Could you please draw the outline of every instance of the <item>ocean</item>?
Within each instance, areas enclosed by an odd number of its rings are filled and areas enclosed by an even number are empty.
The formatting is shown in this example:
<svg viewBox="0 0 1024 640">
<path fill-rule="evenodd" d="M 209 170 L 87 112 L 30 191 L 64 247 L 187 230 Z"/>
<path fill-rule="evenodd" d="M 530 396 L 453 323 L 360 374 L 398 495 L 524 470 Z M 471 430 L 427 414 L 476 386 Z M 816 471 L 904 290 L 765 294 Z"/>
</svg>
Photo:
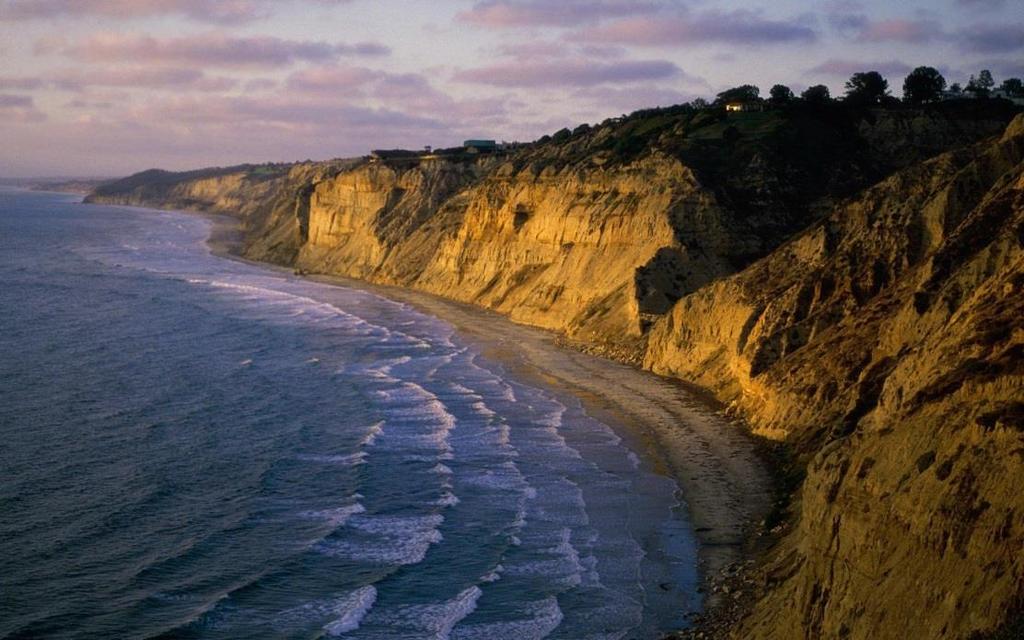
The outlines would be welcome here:
<svg viewBox="0 0 1024 640">
<path fill-rule="evenodd" d="M 188 214 L 80 204 L 77 196 L 2 189 L 0 196 L 0 638 L 436 638 L 440 639 L 647 638 L 686 624 L 686 615 L 699 609 L 696 544 L 674 481 L 651 470 L 610 426 L 593 417 L 573 397 L 518 380 L 438 319 L 366 291 L 316 283 L 276 270 L 214 256 L 205 245 L 211 221 Z"/>
</svg>

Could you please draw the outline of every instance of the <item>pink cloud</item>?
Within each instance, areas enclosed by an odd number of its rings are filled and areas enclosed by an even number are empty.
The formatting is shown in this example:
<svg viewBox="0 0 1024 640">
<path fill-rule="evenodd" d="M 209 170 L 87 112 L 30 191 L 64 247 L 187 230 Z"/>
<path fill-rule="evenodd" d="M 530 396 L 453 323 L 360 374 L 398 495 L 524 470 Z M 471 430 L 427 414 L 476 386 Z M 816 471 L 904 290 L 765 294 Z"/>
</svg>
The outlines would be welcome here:
<svg viewBox="0 0 1024 640">
<path fill-rule="evenodd" d="M 279 83 L 275 80 L 271 78 L 257 78 L 246 81 L 243 86 L 245 91 L 250 93 L 270 90 L 278 87 Z"/>
<path fill-rule="evenodd" d="M 944 33 L 942 27 L 936 20 L 926 20 L 892 19 L 866 23 L 858 34 L 857 39 L 863 42 L 885 42 L 890 41 L 917 44 L 926 43 L 934 39 L 943 37 Z"/>
<path fill-rule="evenodd" d="M 57 73 L 50 78 L 50 83 L 58 88 L 68 90 L 79 91 L 89 87 L 113 87 L 159 89 L 163 88 L 180 90 L 185 89 L 193 89 L 201 91 L 223 91 L 234 87 L 237 83 L 235 79 L 220 77 L 209 77 L 203 72 L 195 68 L 177 67 L 150 67 L 133 65 L 112 67 L 105 69 L 65 70 Z"/>
<path fill-rule="evenodd" d="M 401 108 L 404 112 L 417 114 L 440 121 L 451 121 L 458 118 L 488 118 L 503 117 L 507 112 L 504 96 L 490 98 L 456 99 L 434 87 L 426 77 L 417 73 L 394 74 L 360 67 L 326 66 L 300 70 L 290 75 L 286 82 L 290 90 L 318 99 L 353 100 Z"/>
<path fill-rule="evenodd" d="M 0 108 L 30 108 L 34 107 L 34 102 L 32 96 L 11 94 L 0 94 Z"/>
<path fill-rule="evenodd" d="M 1024 23 L 972 25 L 957 35 L 962 47 L 967 50 L 987 54 L 1011 52 L 1024 49 Z"/>
<path fill-rule="evenodd" d="M 535 58 L 562 57 L 568 52 L 568 48 L 564 43 L 539 40 L 535 41 L 527 41 L 505 44 L 498 47 L 497 54 L 504 56 L 522 59 Z"/>
<path fill-rule="evenodd" d="M 483 67 L 461 70 L 454 75 L 455 81 L 504 87 L 542 87 L 593 86 L 603 84 L 617 84 L 664 79 L 686 75 L 674 63 L 663 60 L 622 61 L 609 63 L 579 59 L 564 61 L 500 63 Z"/>
<path fill-rule="evenodd" d="M 624 19 L 605 25 L 582 30 L 573 35 L 573 39 L 586 42 L 596 42 L 640 46 L 673 46 L 713 42 L 722 42 L 741 45 L 773 44 L 793 42 L 811 42 L 817 40 L 817 34 L 812 28 L 797 21 L 774 20 L 763 17 L 760 13 L 746 10 L 737 10 L 730 12 L 711 11 L 690 15 L 686 13 L 677 16 L 637 17 Z"/>
<path fill-rule="evenodd" d="M 957 4 L 973 10 L 981 8 L 988 9 L 993 9 L 1002 7 L 1005 3 L 1005 0 L 957 0 Z"/>
<path fill-rule="evenodd" d="M 163 15 L 182 15 L 196 21 L 219 24 L 237 24 L 269 17 L 276 3 L 272 0 L 0 0 L 0 19 L 15 20 L 51 20 L 56 18 L 94 16 L 117 19 L 129 19 Z M 305 0 L 317 4 L 341 4 L 349 0 Z"/>
<path fill-rule="evenodd" d="M 113 108 L 114 104 L 112 102 L 98 101 L 92 101 L 76 98 L 65 103 L 64 107 L 77 110 L 104 110 Z"/>
<path fill-rule="evenodd" d="M 607 117 L 616 115 L 620 113 L 627 113 L 643 108 L 680 104 L 693 99 L 696 95 L 653 85 L 642 85 L 634 87 L 622 88 L 601 86 L 584 88 L 574 92 L 573 99 L 593 106 L 596 113 L 600 113 Z"/>
<path fill-rule="evenodd" d="M 376 43 L 334 44 L 321 41 L 298 41 L 265 36 L 235 37 L 219 33 L 210 33 L 174 38 L 161 38 L 110 33 L 97 35 L 62 50 L 68 56 L 91 62 L 124 61 L 231 67 L 281 67 L 304 61 L 322 62 L 336 59 L 342 56 L 380 56 L 389 52 L 389 48 Z"/>
<path fill-rule="evenodd" d="M 456 99 L 436 88 L 422 75 L 413 73 L 403 74 L 384 74 L 373 90 L 373 98 L 382 104 L 402 105 L 405 110 L 427 115 L 450 122 L 466 121 L 479 122 L 491 122 L 505 118 L 508 113 L 508 96 L 499 96 L 465 99 Z"/>
<path fill-rule="evenodd" d="M 0 77 L 0 90 L 6 90 L 10 89 L 19 90 L 35 90 L 43 88 L 46 84 L 42 78 L 26 76 L 18 77 L 9 77 Z"/>
<path fill-rule="evenodd" d="M 31 96 L 16 94 L 0 94 L 0 124 L 5 123 L 22 123 L 39 122 L 46 119 L 46 115 L 37 109 Z"/>
<path fill-rule="evenodd" d="M 855 73 L 874 70 L 885 76 L 901 76 L 907 74 L 911 69 L 910 65 L 897 60 L 866 62 L 861 60 L 839 59 L 831 59 L 808 70 L 806 75 L 819 74 L 848 78 Z"/>
<path fill-rule="evenodd" d="M 219 23 L 238 23 L 266 16 L 267 3 L 250 0 L 226 0 L 219 2 L 204 0 L 76 0 L 72 2 L 65 0 L 9 0 L 0 6 L 0 16 L 9 19 L 51 19 L 64 16 L 74 17 L 90 15 L 123 19 L 172 14 L 181 14 L 200 21 Z"/>
<path fill-rule="evenodd" d="M 289 76 L 287 83 L 289 89 L 306 92 L 315 92 L 334 93 L 343 92 L 349 96 L 358 91 L 366 84 L 380 78 L 380 72 L 361 67 L 328 66 L 304 69 Z"/>
<path fill-rule="evenodd" d="M 649 2 L 632 2 L 608 0 L 489 0 L 485 2 L 479 2 L 470 9 L 459 14 L 458 20 L 491 29 L 522 27 L 560 26 L 566 27 L 595 22 L 608 18 L 634 15 L 653 12 L 659 9 L 663 3 Z"/>
</svg>

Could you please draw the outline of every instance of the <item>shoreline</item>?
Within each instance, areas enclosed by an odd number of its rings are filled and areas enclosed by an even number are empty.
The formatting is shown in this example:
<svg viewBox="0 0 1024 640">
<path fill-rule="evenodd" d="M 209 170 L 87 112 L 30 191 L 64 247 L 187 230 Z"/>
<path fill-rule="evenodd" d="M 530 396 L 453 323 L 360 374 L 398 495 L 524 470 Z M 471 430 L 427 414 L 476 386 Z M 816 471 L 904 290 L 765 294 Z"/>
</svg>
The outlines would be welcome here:
<svg viewBox="0 0 1024 640">
<path fill-rule="evenodd" d="M 684 384 L 620 362 L 579 351 L 559 343 L 559 333 L 514 323 L 496 312 L 413 290 L 378 285 L 336 276 L 304 275 L 315 282 L 365 290 L 402 303 L 451 324 L 461 338 L 519 379 L 578 399 L 588 414 L 613 428 L 655 472 L 672 478 L 679 487 L 680 498 L 698 545 L 698 570 L 705 587 L 729 565 L 750 558 L 749 542 L 756 527 L 770 511 L 774 481 L 763 461 L 756 441 L 739 423 L 728 418 L 707 400 L 684 388 Z M 704 610 L 716 603 L 712 593 L 707 592 Z"/>
<path fill-rule="evenodd" d="M 697 541 L 698 569 L 704 589 L 704 613 L 716 605 L 718 598 L 707 586 L 729 566 L 753 558 L 752 540 L 754 531 L 771 510 L 775 480 L 758 442 L 739 421 L 725 416 L 721 407 L 699 389 L 690 389 L 685 382 L 663 377 L 634 366 L 571 348 L 553 331 L 516 323 L 494 311 L 420 291 L 324 274 L 295 275 L 285 266 L 250 260 L 241 255 L 244 237 L 239 219 L 224 214 L 200 213 L 212 223 L 206 243 L 213 255 L 280 271 L 325 284 L 368 291 L 405 304 L 452 325 L 461 338 L 520 379 L 579 399 L 587 413 L 612 427 L 658 473 L 671 477 L 679 487 L 680 498 Z"/>
</svg>

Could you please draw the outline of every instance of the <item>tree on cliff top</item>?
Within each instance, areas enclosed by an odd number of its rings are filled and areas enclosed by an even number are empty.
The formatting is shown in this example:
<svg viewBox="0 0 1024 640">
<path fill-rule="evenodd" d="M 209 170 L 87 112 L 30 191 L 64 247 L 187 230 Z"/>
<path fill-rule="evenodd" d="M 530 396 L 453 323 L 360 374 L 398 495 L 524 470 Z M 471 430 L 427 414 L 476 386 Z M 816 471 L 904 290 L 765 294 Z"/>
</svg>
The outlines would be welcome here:
<svg viewBox="0 0 1024 640">
<path fill-rule="evenodd" d="M 788 86 L 777 84 L 770 89 L 770 102 L 775 105 L 782 105 L 791 102 L 794 98 L 793 91 Z"/>
<path fill-rule="evenodd" d="M 845 83 L 846 95 L 846 101 L 856 104 L 879 104 L 888 94 L 888 83 L 878 71 L 869 71 L 856 73 Z"/>
<path fill-rule="evenodd" d="M 715 104 L 722 105 L 732 102 L 755 102 L 759 101 L 759 95 L 760 91 L 758 87 L 753 85 L 746 84 L 729 89 L 717 94 Z"/>
<path fill-rule="evenodd" d="M 946 80 L 934 67 L 922 66 L 914 69 L 906 78 L 903 85 L 904 100 L 915 105 L 939 99 L 946 86 Z"/>
<path fill-rule="evenodd" d="M 986 69 L 980 72 L 978 78 L 971 74 L 967 87 L 964 91 L 972 93 L 977 97 L 987 97 L 995 83 L 990 71 Z"/>
<path fill-rule="evenodd" d="M 801 95 L 802 99 L 809 104 L 825 104 L 831 101 L 830 89 L 824 85 L 814 85 L 805 90 Z"/>
<path fill-rule="evenodd" d="M 1010 96 L 1024 96 L 1024 82 L 1019 78 L 1008 78 L 1003 81 L 1000 89 Z"/>
</svg>

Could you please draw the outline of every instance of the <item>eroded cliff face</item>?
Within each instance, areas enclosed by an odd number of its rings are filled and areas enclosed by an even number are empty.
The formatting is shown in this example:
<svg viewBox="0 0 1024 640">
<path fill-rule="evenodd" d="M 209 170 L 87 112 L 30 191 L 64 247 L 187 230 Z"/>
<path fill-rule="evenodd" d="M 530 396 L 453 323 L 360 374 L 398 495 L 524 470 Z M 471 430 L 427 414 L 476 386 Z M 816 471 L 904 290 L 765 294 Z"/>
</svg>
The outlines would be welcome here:
<svg viewBox="0 0 1024 640">
<path fill-rule="evenodd" d="M 950 153 L 887 179 L 749 269 L 687 297 L 653 329 L 646 363 L 655 371 L 701 381 L 732 402 L 763 435 L 788 441 L 807 462 L 807 476 L 798 505 L 796 526 L 775 552 L 762 600 L 736 637 L 960 638 L 999 627 L 1024 594 L 1024 413 L 1024 116 L 1019 116 L 1001 138 Z"/>
<path fill-rule="evenodd" d="M 510 161 L 493 168 L 434 160 L 405 167 L 370 162 L 316 184 L 309 201 L 308 235 L 296 263 L 302 269 L 412 287 L 492 308 L 520 321 L 595 339 L 623 342 L 641 337 L 644 317 L 665 312 L 680 295 L 730 271 L 729 265 L 717 258 L 726 251 L 690 255 L 676 235 L 680 227 L 705 236 L 710 247 L 729 238 L 713 195 L 700 186 L 691 171 L 675 159 L 655 155 L 616 169 L 565 167 L 560 170 L 531 163 L 519 168 Z"/>
</svg>

